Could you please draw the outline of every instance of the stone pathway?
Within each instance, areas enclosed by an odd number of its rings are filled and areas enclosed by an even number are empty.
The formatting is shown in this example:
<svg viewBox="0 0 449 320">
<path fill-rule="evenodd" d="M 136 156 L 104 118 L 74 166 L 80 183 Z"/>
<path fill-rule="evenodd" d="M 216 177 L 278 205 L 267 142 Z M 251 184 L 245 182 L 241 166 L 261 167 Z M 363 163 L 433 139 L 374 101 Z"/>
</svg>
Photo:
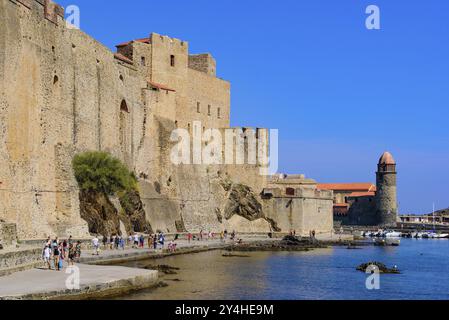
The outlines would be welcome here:
<svg viewBox="0 0 449 320">
<path fill-rule="evenodd" d="M 39 269 L 34 269 L 16 273 L 5 277 L 0 277 L 0 299 L 45 299 L 63 297 L 73 295 L 84 295 L 90 293 L 91 296 L 97 296 L 102 292 L 125 289 L 124 284 L 137 288 L 148 287 L 156 284 L 158 278 L 157 271 L 124 267 L 108 266 L 100 266 L 77 264 L 79 272 L 79 290 L 69 290 L 66 284 L 67 279 L 73 280 L 75 275 L 71 273 L 66 273 L 67 268 L 63 271 L 59 271 Z M 69 285 L 73 285 L 75 281 L 69 281 Z"/>
</svg>

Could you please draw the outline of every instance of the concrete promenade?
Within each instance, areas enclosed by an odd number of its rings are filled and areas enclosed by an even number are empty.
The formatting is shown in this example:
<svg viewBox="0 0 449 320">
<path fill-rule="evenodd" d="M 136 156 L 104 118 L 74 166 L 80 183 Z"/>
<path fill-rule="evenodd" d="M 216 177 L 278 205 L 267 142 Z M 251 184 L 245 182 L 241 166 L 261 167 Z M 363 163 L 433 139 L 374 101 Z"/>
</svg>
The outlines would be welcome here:
<svg viewBox="0 0 449 320">
<path fill-rule="evenodd" d="M 155 286 L 158 280 L 158 271 L 132 268 L 109 266 L 95 266 L 91 265 L 77 264 L 76 266 L 79 271 L 79 288 L 75 287 L 75 273 L 66 273 L 67 268 L 62 271 L 58 271 L 42 269 L 33 269 L 15 273 L 11 275 L 0 278 L 0 300 L 70 299 L 83 298 L 98 298 L 110 295 L 118 294 L 123 292 Z"/>
</svg>

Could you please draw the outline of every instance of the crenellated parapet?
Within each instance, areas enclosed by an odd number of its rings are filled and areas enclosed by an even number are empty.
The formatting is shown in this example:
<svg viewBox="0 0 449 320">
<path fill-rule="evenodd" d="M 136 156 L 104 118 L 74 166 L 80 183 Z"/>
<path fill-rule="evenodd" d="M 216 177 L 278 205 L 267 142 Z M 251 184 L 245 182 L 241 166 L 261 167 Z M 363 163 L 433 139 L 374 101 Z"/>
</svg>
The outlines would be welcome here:
<svg viewBox="0 0 449 320">
<path fill-rule="evenodd" d="M 39 10 L 43 17 L 49 21 L 57 25 L 64 20 L 64 12 L 65 14 L 64 8 L 60 5 L 56 3 L 51 0 L 8 0 L 11 2 L 24 7 L 30 10 Z"/>
</svg>

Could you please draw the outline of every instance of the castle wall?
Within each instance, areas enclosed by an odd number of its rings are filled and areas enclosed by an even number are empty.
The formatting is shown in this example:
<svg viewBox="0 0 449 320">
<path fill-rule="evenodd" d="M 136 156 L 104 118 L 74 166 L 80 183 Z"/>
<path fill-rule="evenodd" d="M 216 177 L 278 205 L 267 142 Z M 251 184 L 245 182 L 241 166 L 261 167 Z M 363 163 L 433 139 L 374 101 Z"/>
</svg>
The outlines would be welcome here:
<svg viewBox="0 0 449 320">
<path fill-rule="evenodd" d="M 189 55 L 189 57 L 188 64 L 189 68 L 205 73 L 211 76 L 216 76 L 216 62 L 214 58 L 209 54 L 205 53 L 207 54 L 203 54 Z"/>
<path fill-rule="evenodd" d="M 264 210 L 265 214 L 277 222 L 279 228 L 286 232 L 294 230 L 297 234 L 305 237 L 310 235 L 310 231 L 314 230 L 317 235 L 330 235 L 333 230 L 333 196 L 332 191 L 319 191 L 312 187 L 296 187 L 294 195 L 290 196 L 285 193 L 285 187 L 268 189 L 274 196 L 268 199 L 263 200 Z"/>
<path fill-rule="evenodd" d="M 31 1 L 31 8 L 9 1 L 1 0 L 1 36 L 5 45 L 1 48 L 1 56 L 5 57 L 2 64 L 2 124 L 5 133 L 1 138 L 0 150 L 1 160 L 0 179 L 3 183 L 0 194 L 0 211 L 5 220 L 17 223 L 20 237 L 46 237 L 48 233 L 67 231 L 76 236 L 87 235 L 87 225 L 79 216 L 78 190 L 71 171 L 71 159 L 76 152 L 88 150 L 102 150 L 110 152 L 132 166 L 134 159 L 134 149 L 141 137 L 143 119 L 141 90 L 143 86 L 134 68 L 116 60 L 108 49 L 80 31 L 67 29 L 59 16 L 58 25 L 44 17 L 44 7 L 39 2 Z M 121 101 L 126 101 L 130 112 L 120 112 Z"/>
<path fill-rule="evenodd" d="M 228 180 L 250 186 L 257 199 L 268 180 L 260 174 L 258 165 L 188 165 L 176 166 L 170 162 L 170 153 L 174 143 L 169 141 L 173 130 L 180 127 L 187 128 L 200 119 L 204 128 L 228 129 L 230 116 L 230 83 L 215 77 L 215 62 L 212 57 L 189 57 L 188 43 L 152 33 L 147 41 L 136 41 L 120 47 L 119 54 L 114 54 L 107 48 L 79 30 L 66 28 L 59 7 L 48 2 L 29 0 L 30 8 L 12 0 L 0 0 L 0 133 L 0 219 L 17 224 L 19 238 L 44 238 L 51 235 L 82 237 L 88 236 L 88 224 L 80 217 L 79 192 L 72 170 L 71 161 L 76 153 L 92 150 L 105 151 L 122 160 L 139 178 L 140 192 L 147 218 L 153 229 L 168 232 L 210 230 L 216 232 L 224 229 L 240 231 L 271 231 L 271 225 L 264 219 L 248 220 L 236 214 L 225 220 L 224 215 L 230 192 L 222 183 Z M 323 230 L 329 227 L 316 212 L 326 205 L 314 202 L 294 200 L 293 225 L 302 229 L 323 223 Z M 267 206 L 267 215 L 276 221 L 285 211 L 279 211 L 285 203 L 280 200 Z M 292 223 L 281 216 L 283 231 L 289 231 Z"/>
</svg>

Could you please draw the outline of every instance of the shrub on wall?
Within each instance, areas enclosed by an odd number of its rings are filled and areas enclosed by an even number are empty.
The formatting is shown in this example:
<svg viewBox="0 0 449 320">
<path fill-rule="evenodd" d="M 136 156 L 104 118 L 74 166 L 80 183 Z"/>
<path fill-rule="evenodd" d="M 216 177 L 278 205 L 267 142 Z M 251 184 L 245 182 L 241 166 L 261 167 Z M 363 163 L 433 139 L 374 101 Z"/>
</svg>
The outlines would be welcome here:
<svg viewBox="0 0 449 320">
<path fill-rule="evenodd" d="M 137 190 L 137 179 L 135 176 L 120 160 L 105 152 L 91 151 L 77 154 L 72 161 L 75 177 L 78 182 L 80 189 L 84 191 L 90 191 L 101 192 L 110 195 L 117 193 L 125 193 L 130 191 Z"/>
</svg>

